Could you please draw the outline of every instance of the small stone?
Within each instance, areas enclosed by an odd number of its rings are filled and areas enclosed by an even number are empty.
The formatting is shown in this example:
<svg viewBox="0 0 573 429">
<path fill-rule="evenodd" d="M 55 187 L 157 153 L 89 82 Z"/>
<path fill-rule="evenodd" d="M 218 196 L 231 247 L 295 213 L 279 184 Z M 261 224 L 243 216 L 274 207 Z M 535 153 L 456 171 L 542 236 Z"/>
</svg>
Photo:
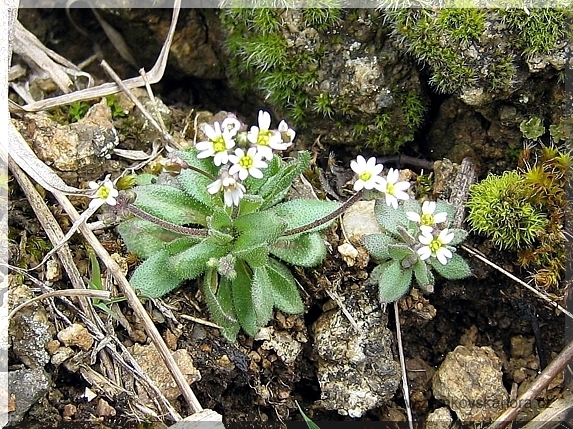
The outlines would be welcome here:
<svg viewBox="0 0 573 429">
<path fill-rule="evenodd" d="M 41 398 L 45 396 L 49 389 L 51 381 L 47 373 L 42 368 L 33 368 L 29 369 L 24 369 L 8 372 L 8 386 L 11 396 L 13 395 L 15 407 L 14 411 L 10 413 L 9 417 L 10 423 L 16 423 L 21 421 L 27 411 Z"/>
<path fill-rule="evenodd" d="M 69 419 L 74 416 L 77 412 L 77 408 L 75 405 L 71 404 L 65 404 L 63 408 L 62 415 L 64 418 L 64 419 L 68 418 Z"/>
<path fill-rule="evenodd" d="M 52 356 L 50 361 L 52 364 L 57 366 L 60 365 L 76 354 L 74 350 L 69 347 L 60 347 Z"/>
<path fill-rule="evenodd" d="M 49 259 L 46 264 L 46 268 L 45 275 L 46 281 L 50 282 L 54 282 L 60 280 L 62 276 L 60 263 L 55 259 Z"/>
<path fill-rule="evenodd" d="M 441 407 L 429 414 L 426 420 L 426 429 L 447 429 L 451 428 L 453 420 L 452 416 L 449 410 L 445 407 Z"/>
<path fill-rule="evenodd" d="M 78 346 L 81 350 L 86 351 L 92 347 L 94 340 L 87 329 L 82 325 L 74 323 L 70 326 L 66 328 L 59 332 L 57 336 L 60 341 L 66 346 Z"/>
<path fill-rule="evenodd" d="M 448 354 L 433 378 L 433 391 L 435 398 L 442 400 L 454 411 L 462 422 L 479 421 L 493 421 L 499 414 L 501 409 L 507 407 L 509 396 L 502 381 L 501 361 L 490 347 L 471 347 L 459 346 L 453 351 Z"/>
<path fill-rule="evenodd" d="M 286 331 L 272 332 L 272 337 L 264 342 L 261 347 L 264 350 L 273 350 L 284 363 L 288 365 L 294 362 L 302 350 L 302 347 L 300 343 L 294 339 L 290 333 Z M 271 361 L 271 356 L 277 356 L 272 355 L 267 357 Z"/>
<path fill-rule="evenodd" d="M 47 352 L 51 355 L 54 355 L 57 351 L 60 348 L 61 344 L 58 340 L 52 340 L 47 343 L 45 347 Z"/>
<path fill-rule="evenodd" d="M 116 415 L 116 412 L 115 408 L 111 407 L 108 402 L 104 399 L 100 398 L 97 403 L 96 410 L 97 415 L 101 417 L 105 417 L 114 416 Z"/>
<path fill-rule="evenodd" d="M 339 246 L 338 247 L 338 251 L 342 257 L 345 263 L 350 267 L 354 266 L 356 262 L 358 255 L 358 251 L 351 243 L 346 242 Z"/>
<path fill-rule="evenodd" d="M 519 384 L 523 382 L 527 377 L 527 375 L 524 369 L 520 368 L 513 371 L 512 376 L 514 382 Z"/>
<path fill-rule="evenodd" d="M 359 201 L 352 205 L 344 214 L 342 220 L 342 226 L 350 243 L 355 246 L 361 246 L 360 241 L 361 237 L 368 234 L 372 234 L 382 232 L 382 230 L 376 219 L 374 212 L 374 205 L 375 201 Z"/>
<path fill-rule="evenodd" d="M 173 351 L 177 350 L 177 343 L 178 339 L 173 333 L 171 330 L 167 330 L 166 332 L 165 330 L 163 337 L 168 348 Z"/>
<path fill-rule="evenodd" d="M 510 356 L 514 358 L 525 358 L 529 357 L 533 355 L 534 338 L 528 338 L 521 335 L 517 335 L 510 339 Z"/>
</svg>

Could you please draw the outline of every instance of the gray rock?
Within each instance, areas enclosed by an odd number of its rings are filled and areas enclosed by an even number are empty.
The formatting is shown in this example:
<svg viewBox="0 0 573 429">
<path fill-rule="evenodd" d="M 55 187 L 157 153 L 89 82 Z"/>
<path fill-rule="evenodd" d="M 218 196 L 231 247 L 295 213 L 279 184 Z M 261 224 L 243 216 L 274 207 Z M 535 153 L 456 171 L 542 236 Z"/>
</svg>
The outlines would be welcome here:
<svg viewBox="0 0 573 429">
<path fill-rule="evenodd" d="M 46 344 L 53 339 L 52 328 L 48 319 L 47 313 L 40 303 L 35 303 L 23 308 L 15 314 L 10 321 L 9 334 L 14 355 L 24 364 L 30 368 L 43 368 L 45 364 L 49 362 L 50 357 L 45 348 Z M 9 290 L 10 300 L 13 305 L 17 305 L 28 300 L 34 296 L 27 286 L 23 285 Z"/>
<path fill-rule="evenodd" d="M 374 286 L 360 286 L 361 290 L 347 290 L 339 296 L 358 327 L 358 333 L 353 327 L 340 308 L 325 313 L 314 323 L 314 347 L 318 355 L 318 379 L 321 389 L 321 404 L 325 409 L 337 410 L 339 414 L 354 417 L 360 417 L 367 411 L 378 406 L 394 395 L 400 381 L 400 369 L 392 354 L 392 336 L 387 327 L 387 315 L 380 310 Z"/>
<path fill-rule="evenodd" d="M 509 396 L 502 381 L 501 361 L 490 347 L 471 347 L 459 346 L 453 351 L 448 354 L 433 378 L 433 392 L 435 397 L 445 402 L 457 415 L 460 420 L 465 423 L 480 421 L 492 421 L 506 408 L 509 402 Z"/>
<path fill-rule="evenodd" d="M 28 369 L 24 369 L 8 372 L 8 384 L 10 395 L 14 400 L 13 404 L 14 410 L 9 413 L 9 419 L 11 423 L 16 423 L 22 421 L 25 413 L 41 398 L 48 392 L 51 382 L 48 374 L 42 368 L 32 368 Z"/>
</svg>

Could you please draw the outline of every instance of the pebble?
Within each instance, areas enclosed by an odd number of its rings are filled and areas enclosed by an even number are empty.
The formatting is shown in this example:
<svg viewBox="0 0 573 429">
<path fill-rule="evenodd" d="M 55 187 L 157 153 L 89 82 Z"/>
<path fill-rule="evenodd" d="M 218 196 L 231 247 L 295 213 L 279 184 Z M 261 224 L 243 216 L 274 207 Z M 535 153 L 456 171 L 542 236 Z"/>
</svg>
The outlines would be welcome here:
<svg viewBox="0 0 573 429">
<path fill-rule="evenodd" d="M 92 346 L 94 342 L 93 338 L 87 329 L 82 325 L 75 323 L 64 329 L 57 334 L 58 339 L 66 346 L 76 346 L 85 351 L 89 350 Z"/>
</svg>

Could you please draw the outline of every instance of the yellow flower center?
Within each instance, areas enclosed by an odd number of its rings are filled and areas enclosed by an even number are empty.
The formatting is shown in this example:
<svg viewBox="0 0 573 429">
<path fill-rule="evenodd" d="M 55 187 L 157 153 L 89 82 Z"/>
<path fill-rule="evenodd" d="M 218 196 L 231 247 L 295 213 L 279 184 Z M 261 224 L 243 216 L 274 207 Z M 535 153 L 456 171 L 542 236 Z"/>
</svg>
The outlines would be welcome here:
<svg viewBox="0 0 573 429">
<path fill-rule="evenodd" d="M 372 175 L 370 172 L 366 171 L 364 171 L 359 175 L 359 179 L 366 182 L 371 179 Z"/>
<path fill-rule="evenodd" d="M 254 163 L 254 162 L 253 158 L 247 155 L 244 155 L 239 161 L 239 165 L 245 169 L 247 169 L 247 170 L 253 167 Z"/>
<path fill-rule="evenodd" d="M 430 242 L 429 247 L 432 253 L 432 254 L 436 254 L 439 249 L 443 247 L 443 244 L 439 238 L 435 238 Z"/>
<path fill-rule="evenodd" d="M 218 136 L 220 137 L 216 137 L 213 141 L 213 147 L 216 153 L 217 152 L 221 152 L 226 150 L 226 144 L 224 139 L 222 138 L 224 137 Z"/>
<path fill-rule="evenodd" d="M 387 183 L 386 190 L 387 193 L 391 195 L 394 195 L 395 190 L 394 186 L 395 185 L 391 183 Z"/>
<path fill-rule="evenodd" d="M 420 223 L 421 225 L 432 226 L 434 223 L 434 216 L 431 214 L 422 214 L 421 217 Z"/>
<path fill-rule="evenodd" d="M 100 187 L 97 192 L 97 195 L 99 199 L 105 200 L 109 197 L 111 190 L 111 189 L 105 186 L 100 186 Z"/>
<path fill-rule="evenodd" d="M 264 130 L 259 132 L 257 140 L 257 144 L 263 146 L 268 146 L 273 133 L 269 130 Z"/>
</svg>

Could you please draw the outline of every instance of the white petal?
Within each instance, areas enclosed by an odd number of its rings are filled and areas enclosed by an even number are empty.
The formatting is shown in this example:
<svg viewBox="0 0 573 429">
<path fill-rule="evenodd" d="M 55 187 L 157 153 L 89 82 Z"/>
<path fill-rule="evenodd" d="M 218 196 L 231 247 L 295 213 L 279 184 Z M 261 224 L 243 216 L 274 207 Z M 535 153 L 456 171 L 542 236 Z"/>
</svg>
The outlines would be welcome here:
<svg viewBox="0 0 573 429">
<path fill-rule="evenodd" d="M 269 130 L 269 129 L 271 122 L 271 117 L 269 113 L 265 111 L 261 110 L 259 112 L 258 119 L 258 123 L 261 130 Z"/>
<path fill-rule="evenodd" d="M 436 203 L 433 201 L 425 201 L 422 206 L 422 213 L 427 214 L 433 214 L 435 210 L 436 206 Z"/>
<path fill-rule="evenodd" d="M 442 223 L 446 221 L 447 219 L 447 213 L 445 212 L 441 212 L 434 215 L 434 222 L 437 223 Z"/>
<path fill-rule="evenodd" d="M 392 206 L 395 209 L 399 208 L 398 207 L 398 202 L 397 198 L 393 195 L 386 193 L 386 203 L 388 206 Z"/>
<path fill-rule="evenodd" d="M 425 245 L 429 245 L 432 242 L 433 238 L 432 234 L 426 230 L 421 230 L 422 232 L 422 234 L 418 236 L 418 240 L 421 241 L 419 242 Z"/>
<path fill-rule="evenodd" d="M 432 235 L 433 231 L 433 227 L 431 226 L 425 225 L 421 225 L 419 228 L 421 232 L 427 234 Z"/>
<path fill-rule="evenodd" d="M 394 197 L 397 199 L 403 200 L 407 200 L 409 199 L 409 195 L 407 193 L 399 190 L 394 192 Z"/>
<path fill-rule="evenodd" d="M 99 189 L 100 185 L 96 182 L 94 181 L 90 181 L 88 184 L 89 188 L 92 189 Z"/>
<path fill-rule="evenodd" d="M 216 180 L 207 186 L 207 189 L 208 193 L 213 194 L 214 194 L 218 193 L 221 189 L 222 185 L 222 180 L 220 179 L 218 179 Z"/>
<path fill-rule="evenodd" d="M 364 181 L 359 179 L 354 184 L 353 188 L 355 191 L 359 191 L 363 189 L 365 187 L 365 183 Z"/>
<path fill-rule="evenodd" d="M 454 237 L 454 233 L 452 232 L 448 232 L 450 231 L 446 228 L 440 232 L 439 237 L 440 241 L 444 244 L 447 244 L 452 241 Z"/>
<path fill-rule="evenodd" d="M 396 183 L 399 177 L 399 171 L 396 169 L 391 168 L 388 173 L 387 175 L 387 179 L 386 180 L 390 183 Z"/>
<path fill-rule="evenodd" d="M 417 252 L 420 257 L 421 260 L 425 260 L 429 258 L 431 256 L 431 252 L 429 247 L 428 246 L 424 246 L 419 249 L 418 250 Z"/>
<path fill-rule="evenodd" d="M 359 168 L 358 164 L 356 160 L 352 160 L 350 164 L 351 169 L 357 174 L 360 174 Z M 95 182 L 90 182 L 93 183 Z"/>
<path fill-rule="evenodd" d="M 421 218 L 419 214 L 414 212 L 408 211 L 410 212 L 406 212 L 406 216 L 408 220 L 418 223 L 421 221 Z"/>
<path fill-rule="evenodd" d="M 410 185 L 410 183 L 408 182 L 398 182 L 394 184 L 394 189 L 401 191 L 403 191 L 409 189 Z"/>
<path fill-rule="evenodd" d="M 259 179 L 263 177 L 263 173 L 259 169 L 255 168 L 251 168 L 248 172 L 251 176 L 255 178 L 259 178 Z M 240 175 L 238 176 L 242 179 L 240 180 L 244 180 L 244 178 L 242 178 Z"/>
</svg>

